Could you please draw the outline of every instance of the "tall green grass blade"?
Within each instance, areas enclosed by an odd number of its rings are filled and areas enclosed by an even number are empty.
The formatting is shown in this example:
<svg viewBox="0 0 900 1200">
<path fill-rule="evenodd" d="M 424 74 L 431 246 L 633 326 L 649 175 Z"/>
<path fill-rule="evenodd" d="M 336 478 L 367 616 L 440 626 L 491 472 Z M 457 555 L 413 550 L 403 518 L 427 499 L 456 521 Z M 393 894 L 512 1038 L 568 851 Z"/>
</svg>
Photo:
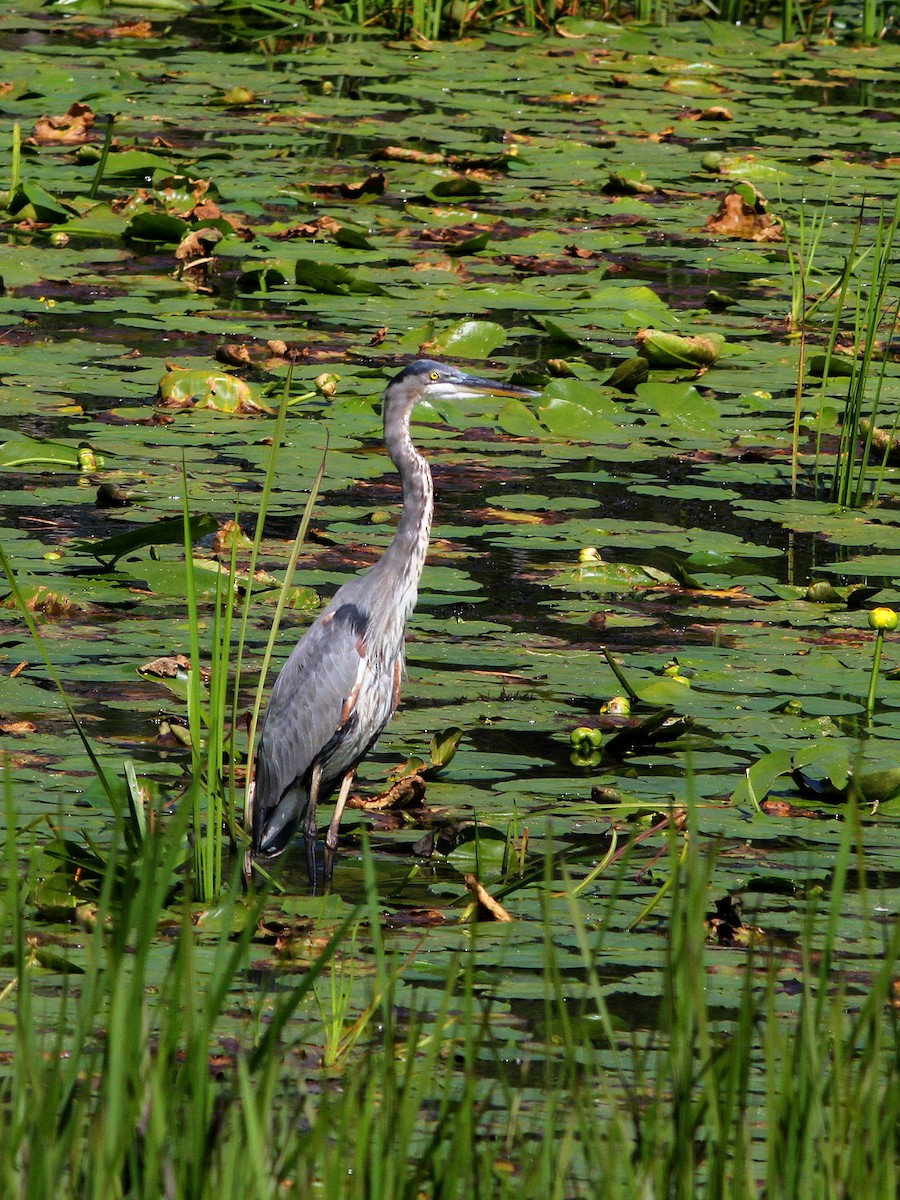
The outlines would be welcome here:
<svg viewBox="0 0 900 1200">
<path fill-rule="evenodd" d="M 103 144 L 93 179 L 88 192 L 89 199 L 95 199 L 101 185 L 112 142 L 114 128 L 118 113 L 110 113 L 108 117 Z"/>
</svg>

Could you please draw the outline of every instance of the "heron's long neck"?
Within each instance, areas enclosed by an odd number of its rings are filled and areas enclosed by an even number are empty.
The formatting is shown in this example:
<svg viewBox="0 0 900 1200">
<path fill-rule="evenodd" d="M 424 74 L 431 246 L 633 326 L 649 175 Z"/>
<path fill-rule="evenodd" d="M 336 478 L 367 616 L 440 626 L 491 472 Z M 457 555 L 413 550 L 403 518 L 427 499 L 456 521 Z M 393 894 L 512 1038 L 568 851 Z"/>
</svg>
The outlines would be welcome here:
<svg viewBox="0 0 900 1200">
<path fill-rule="evenodd" d="M 395 535 L 378 566 L 389 577 L 403 580 L 405 585 L 396 599 L 405 621 L 415 604 L 418 584 L 427 553 L 433 512 L 433 483 L 430 469 L 426 461 L 413 445 L 409 431 L 409 411 L 394 414 L 388 413 L 385 418 L 385 440 L 392 460 L 401 475 L 403 495 L 402 511 Z"/>
</svg>

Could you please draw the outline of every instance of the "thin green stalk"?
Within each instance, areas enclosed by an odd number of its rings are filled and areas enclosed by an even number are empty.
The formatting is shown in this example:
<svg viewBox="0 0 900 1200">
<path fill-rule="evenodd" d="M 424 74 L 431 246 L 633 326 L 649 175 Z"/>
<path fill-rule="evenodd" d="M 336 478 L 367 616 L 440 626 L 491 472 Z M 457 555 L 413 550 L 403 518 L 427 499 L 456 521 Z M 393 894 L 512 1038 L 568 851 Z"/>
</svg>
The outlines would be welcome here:
<svg viewBox="0 0 900 1200">
<path fill-rule="evenodd" d="M 19 122 L 14 122 L 12 127 L 11 138 L 10 183 L 10 188 L 5 198 L 5 202 L 8 208 L 19 187 L 21 179 L 21 128 Z"/>
<path fill-rule="evenodd" d="M 788 43 L 793 39 L 795 18 L 794 9 L 794 0 L 781 0 L 781 41 L 784 45 Z"/>
<path fill-rule="evenodd" d="M 873 659 L 866 702 L 866 719 L 871 722 L 874 712 L 876 693 L 879 677 L 885 631 L 895 631 L 898 626 L 898 615 L 893 609 L 886 607 L 877 607 L 870 612 L 868 620 L 869 627 L 877 633 L 873 653 Z"/>
<path fill-rule="evenodd" d="M 182 469 L 182 491 L 185 538 L 185 559 L 189 632 L 189 648 L 190 668 L 188 684 L 188 717 L 191 736 L 191 779 L 188 796 L 192 815 L 194 871 L 199 897 L 203 900 L 211 900 L 214 895 L 213 865 L 207 855 L 203 833 L 208 807 L 204 793 L 201 752 L 203 736 L 201 659 L 199 633 L 199 610 L 190 531 L 190 516 L 186 461 L 183 456 Z"/>
<path fill-rule="evenodd" d="M 838 292 L 825 352 L 825 364 L 819 394 L 819 406 L 820 418 L 817 426 L 814 468 L 814 493 L 818 497 L 820 490 L 820 479 L 821 445 L 823 433 L 823 422 L 821 417 L 826 405 L 826 395 L 829 378 L 829 371 L 838 337 L 846 301 L 846 296 L 851 276 L 851 263 L 854 257 L 861 228 L 861 220 L 858 216 L 854 231 L 854 236 L 850 253 L 845 260 L 844 267 L 840 277 Z"/>
<path fill-rule="evenodd" d="M 858 460 L 854 451 L 864 413 L 867 391 L 891 274 L 894 242 L 900 218 L 900 197 L 898 197 L 891 220 L 886 222 L 883 212 L 879 218 L 873 249 L 872 267 L 864 304 L 858 297 L 855 324 L 855 342 L 862 347 L 862 356 L 855 359 L 842 421 L 841 440 L 832 483 L 832 498 L 844 507 L 862 503 L 871 450 L 871 440 L 880 397 L 880 385 L 876 390 L 870 414 L 870 424 Z M 896 327 L 896 311 L 891 324 L 891 331 Z"/>
<path fill-rule="evenodd" d="M 108 116 L 103 145 L 92 182 L 87 195 L 91 199 L 95 199 L 102 181 L 111 146 L 114 126 L 118 114 L 112 113 Z"/>
<path fill-rule="evenodd" d="M 879 0 L 863 0 L 862 9 L 862 18 L 860 30 L 860 39 L 863 44 L 870 45 L 877 41 L 883 27 L 882 6 Z"/>
<path fill-rule="evenodd" d="M 859 402 L 857 406 L 856 427 L 858 432 L 862 410 L 863 390 L 868 380 L 870 366 L 874 355 L 885 304 L 885 299 L 893 268 L 893 252 L 895 237 L 900 219 L 900 196 L 895 204 L 893 216 L 882 238 L 883 216 L 879 221 L 879 237 L 873 267 L 873 288 L 876 299 L 869 301 L 865 348 L 859 386 Z M 886 336 L 878 379 L 869 414 L 869 422 L 864 441 L 852 503 L 857 508 L 862 502 L 872 446 L 872 439 L 878 415 L 879 405 L 887 364 L 891 339 L 897 323 L 897 306 Z"/>
</svg>

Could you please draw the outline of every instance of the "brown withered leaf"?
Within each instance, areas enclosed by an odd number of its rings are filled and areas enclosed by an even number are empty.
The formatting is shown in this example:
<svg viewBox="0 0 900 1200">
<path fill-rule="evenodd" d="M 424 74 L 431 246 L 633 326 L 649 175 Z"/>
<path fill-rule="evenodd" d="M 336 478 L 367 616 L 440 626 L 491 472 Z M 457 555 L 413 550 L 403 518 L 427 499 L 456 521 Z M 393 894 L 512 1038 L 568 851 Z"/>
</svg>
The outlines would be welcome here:
<svg viewBox="0 0 900 1200">
<path fill-rule="evenodd" d="M 387 160 L 435 165 L 440 164 L 446 161 L 446 156 L 438 152 L 427 152 L 404 147 L 388 146 L 379 149 L 370 155 L 373 161 Z"/>
<path fill-rule="evenodd" d="M 736 192 L 728 192 L 722 199 L 717 213 L 706 221 L 704 228 L 706 232 L 718 235 L 759 242 L 777 242 L 785 240 L 779 221 L 769 213 L 757 211 L 751 206 Z"/>
<path fill-rule="evenodd" d="M 185 655 L 178 653 L 170 656 L 162 656 L 137 668 L 137 673 L 142 676 L 148 676 L 162 679 L 173 678 L 180 672 L 185 672 L 191 669 L 190 659 Z M 200 670 L 200 676 L 204 683 L 208 683 L 210 678 L 210 668 L 203 666 Z"/>
<path fill-rule="evenodd" d="M 571 258 L 565 256 L 531 255 L 508 254 L 499 256 L 499 261 L 528 272 L 529 274 L 548 276 L 558 274 L 572 273 L 573 268 Z"/>
<path fill-rule="evenodd" d="M 25 720 L 6 720 L 0 717 L 0 733 L 15 736 L 22 736 L 37 732 L 37 726 L 32 722 Z"/>
<path fill-rule="evenodd" d="M 699 121 L 729 121 L 733 120 L 733 116 L 729 109 L 723 106 L 713 105 L 697 113 L 691 115 L 691 119 Z"/>
<path fill-rule="evenodd" d="M 208 257 L 213 251 L 217 243 L 222 239 L 223 235 L 221 231 L 214 227 L 205 226 L 190 230 L 185 236 L 175 251 L 175 259 L 187 263 L 195 259 Z"/>
<path fill-rule="evenodd" d="M 438 910 L 418 908 L 398 909 L 382 915 L 382 926 L 389 928 L 398 928 L 432 926 L 443 924 L 447 921 L 446 915 Z"/>
<path fill-rule="evenodd" d="M 223 364 L 242 367 L 255 365 L 262 357 L 268 357 L 263 348 L 254 344 L 237 343 L 222 345 L 216 348 L 215 355 L 216 359 Z"/>
<path fill-rule="evenodd" d="M 52 591 L 44 585 L 39 585 L 31 596 L 26 599 L 25 604 L 30 612 L 39 612 L 48 617 L 70 616 L 86 609 L 88 606 L 79 604 L 66 595 Z M 12 597 L 2 602 L 4 607 L 14 607 L 17 602 Z"/>
<path fill-rule="evenodd" d="M 314 239 L 323 236 L 333 235 L 341 229 L 341 223 L 330 216 L 324 215 L 311 221 L 296 223 L 281 231 L 270 235 L 275 240 L 292 240 L 298 238 L 307 238 Z"/>
<path fill-rule="evenodd" d="M 479 920 L 492 920 L 500 922 L 512 922 L 515 918 L 497 901 L 492 897 L 474 875 L 466 874 L 464 878 L 467 889 L 475 898 L 476 902 L 475 911 Z"/>
<path fill-rule="evenodd" d="M 760 806 L 763 812 L 770 816 L 785 818 L 796 818 L 821 819 L 822 814 L 813 810 L 794 805 L 784 800 L 775 800 L 767 799 L 762 802 Z"/>
<path fill-rule="evenodd" d="M 153 26 L 149 20 L 138 20 L 133 22 L 123 23 L 112 27 L 108 32 L 108 36 L 116 38 L 129 38 L 146 39 L 154 36 Z"/>
<path fill-rule="evenodd" d="M 424 780 L 418 773 L 401 779 L 380 796 L 368 800 L 356 795 L 350 796 L 347 802 L 348 807 L 373 812 L 388 810 L 413 809 L 421 807 L 425 801 L 426 785 Z"/>
<path fill-rule="evenodd" d="M 236 544 L 238 549 L 249 549 L 252 545 L 251 540 L 246 536 L 238 523 L 231 519 L 224 522 L 218 529 L 213 537 L 212 546 L 213 552 L 217 555 L 230 554 L 232 545 Z"/>
<path fill-rule="evenodd" d="M 285 342 L 279 339 L 271 339 L 263 345 L 254 342 L 225 344 L 217 347 L 215 354 L 217 360 L 228 365 L 243 367 L 251 366 L 265 370 L 281 367 L 285 362 L 293 357 L 294 353 Z"/>
<path fill-rule="evenodd" d="M 171 656 L 162 656 L 147 663 L 137 669 L 139 674 L 153 675 L 162 678 L 173 678 L 181 671 L 190 671 L 190 661 L 188 657 L 179 653 Z"/>
<path fill-rule="evenodd" d="M 565 246 L 564 250 L 566 255 L 585 260 L 603 257 L 600 253 L 574 244 Z"/>
<path fill-rule="evenodd" d="M 241 221 L 239 217 L 234 214 L 222 211 L 216 203 L 206 196 L 194 206 L 189 215 L 189 219 L 196 221 L 225 221 L 242 241 L 252 241 L 256 235 L 253 229 Z"/>
<path fill-rule="evenodd" d="M 29 137 L 24 140 L 27 145 L 80 145 L 92 139 L 91 131 L 95 118 L 90 106 L 79 102 L 74 102 L 64 116 L 42 116 L 36 122 Z"/>
<path fill-rule="evenodd" d="M 365 195 L 382 195 L 386 190 L 387 181 L 384 172 L 374 172 L 365 179 L 357 183 L 340 184 L 338 188 L 339 193 L 346 199 L 356 199 Z"/>
</svg>

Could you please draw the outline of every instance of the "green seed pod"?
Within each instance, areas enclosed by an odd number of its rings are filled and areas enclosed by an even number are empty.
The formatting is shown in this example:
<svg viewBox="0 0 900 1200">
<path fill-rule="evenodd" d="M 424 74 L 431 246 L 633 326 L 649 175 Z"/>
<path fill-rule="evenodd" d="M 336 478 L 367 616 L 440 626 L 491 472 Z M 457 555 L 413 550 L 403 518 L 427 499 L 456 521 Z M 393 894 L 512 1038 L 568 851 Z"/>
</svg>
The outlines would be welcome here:
<svg viewBox="0 0 900 1200">
<path fill-rule="evenodd" d="M 578 749 L 585 747 L 589 753 L 591 746 L 591 737 L 593 730 L 588 727 L 579 727 L 571 731 L 570 736 L 570 741 L 573 748 Z"/>
</svg>

